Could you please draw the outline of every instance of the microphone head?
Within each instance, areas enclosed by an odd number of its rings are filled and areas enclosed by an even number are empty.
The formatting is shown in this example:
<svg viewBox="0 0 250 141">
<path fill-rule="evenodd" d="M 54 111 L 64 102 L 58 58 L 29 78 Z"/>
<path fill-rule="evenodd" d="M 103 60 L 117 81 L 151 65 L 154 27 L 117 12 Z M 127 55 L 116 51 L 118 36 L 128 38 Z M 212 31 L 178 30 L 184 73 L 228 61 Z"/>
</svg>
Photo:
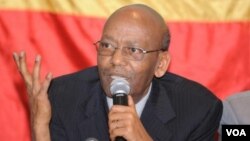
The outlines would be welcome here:
<svg viewBox="0 0 250 141">
<path fill-rule="evenodd" d="M 84 141 L 99 141 L 95 138 L 91 137 L 89 138 L 88 138 Z"/>
<path fill-rule="evenodd" d="M 113 77 L 112 76 L 113 80 L 111 83 L 110 87 L 110 91 L 112 95 L 118 94 L 120 93 L 121 95 L 121 93 L 125 94 L 129 94 L 130 90 L 130 87 L 128 82 L 125 78 L 121 77 L 119 77 L 115 76 L 117 77 Z"/>
</svg>

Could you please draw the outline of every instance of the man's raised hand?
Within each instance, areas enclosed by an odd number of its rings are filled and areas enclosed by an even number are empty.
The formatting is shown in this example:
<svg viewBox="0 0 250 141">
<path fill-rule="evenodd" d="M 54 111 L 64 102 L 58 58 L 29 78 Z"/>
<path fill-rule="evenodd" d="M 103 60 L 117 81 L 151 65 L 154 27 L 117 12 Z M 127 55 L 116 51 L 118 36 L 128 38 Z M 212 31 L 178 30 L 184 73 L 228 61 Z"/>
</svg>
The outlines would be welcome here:
<svg viewBox="0 0 250 141">
<path fill-rule="evenodd" d="M 47 141 L 51 140 L 50 139 L 49 128 L 49 124 L 51 117 L 51 107 L 47 92 L 52 78 L 52 74 L 50 72 L 46 75 L 44 80 L 40 79 L 41 58 L 40 54 L 36 56 L 34 66 L 32 72 L 29 71 L 27 67 L 26 59 L 26 55 L 24 51 L 23 51 L 19 53 L 14 52 L 13 55 L 16 65 L 25 83 L 28 95 L 29 104 L 31 121 L 31 126 L 32 130 L 33 140 L 38 141 L 42 140 Z"/>
</svg>

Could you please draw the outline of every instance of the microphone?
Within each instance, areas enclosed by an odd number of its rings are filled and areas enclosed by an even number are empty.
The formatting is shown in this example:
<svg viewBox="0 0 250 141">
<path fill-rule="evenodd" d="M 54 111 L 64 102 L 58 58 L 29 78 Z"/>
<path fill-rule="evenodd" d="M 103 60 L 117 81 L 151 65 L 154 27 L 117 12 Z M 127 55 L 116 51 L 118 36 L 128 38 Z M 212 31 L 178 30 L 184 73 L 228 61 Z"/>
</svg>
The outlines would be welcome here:
<svg viewBox="0 0 250 141">
<path fill-rule="evenodd" d="M 111 81 L 110 91 L 112 95 L 113 101 L 113 105 L 123 105 L 127 106 L 128 104 L 128 95 L 130 91 L 130 87 L 128 82 L 125 78 L 121 77 L 114 76 L 113 79 L 112 83 Z M 127 140 L 120 136 L 119 136 L 115 138 L 115 141 L 125 141 Z"/>
<path fill-rule="evenodd" d="M 99 141 L 95 138 L 91 137 L 89 138 L 88 138 L 84 141 Z"/>
<path fill-rule="evenodd" d="M 112 82 L 111 81 L 110 91 L 112 95 L 113 100 L 113 104 L 116 105 L 123 105 L 127 106 L 128 104 L 128 100 L 127 95 L 128 95 L 130 91 L 130 87 L 128 82 L 125 78 L 121 77 L 117 77 L 115 76 L 112 78 L 114 78 Z"/>
</svg>

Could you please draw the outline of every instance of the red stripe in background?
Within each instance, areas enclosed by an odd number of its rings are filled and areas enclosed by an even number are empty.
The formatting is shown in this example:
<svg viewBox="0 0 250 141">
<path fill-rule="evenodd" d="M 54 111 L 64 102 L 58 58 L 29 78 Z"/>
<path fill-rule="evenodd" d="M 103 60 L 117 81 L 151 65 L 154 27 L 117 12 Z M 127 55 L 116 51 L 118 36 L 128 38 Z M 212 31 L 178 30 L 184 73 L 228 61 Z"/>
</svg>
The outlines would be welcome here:
<svg viewBox="0 0 250 141">
<path fill-rule="evenodd" d="M 41 54 L 43 58 L 42 71 L 42 77 L 46 72 L 51 71 L 56 76 L 62 75 L 68 73 L 96 64 L 96 56 L 95 49 L 92 43 L 96 41 L 100 38 L 101 32 L 105 19 L 60 15 L 45 13 L 10 11 L 0 11 L 0 52 L 1 56 L 0 61 L 0 66 L 2 66 L 0 70 L 1 76 L 0 100 L 1 104 L 0 117 L 0 141 L 17 141 L 15 140 L 29 141 L 30 137 L 28 121 L 27 100 L 25 89 L 20 76 L 17 71 L 12 56 L 12 52 L 24 50 L 28 53 L 28 67 L 32 67 L 35 54 Z M 180 74 L 203 84 L 213 91 L 216 95 L 222 99 L 226 96 L 245 89 L 250 89 L 250 82 L 249 77 L 250 70 L 249 66 L 250 62 L 249 29 L 249 22 L 227 23 L 207 23 L 169 22 L 170 29 L 172 33 L 172 38 L 170 50 L 172 57 L 170 71 Z"/>
<path fill-rule="evenodd" d="M 0 138 L 1 141 L 13 141 L 20 140 L 25 141 L 30 140 L 27 103 L 27 98 L 24 85 L 13 61 L 12 54 L 15 51 L 25 50 L 27 54 L 28 65 L 31 69 L 36 54 L 41 54 L 43 58 L 42 71 L 42 77 L 49 71 L 53 72 L 54 76 L 56 76 L 72 72 L 96 64 L 96 55 L 95 48 L 92 43 L 99 39 L 104 20 L 84 17 L 62 16 L 47 13 L 43 13 L 12 11 L 0 11 L 0 54 L 1 52 L 0 65 L 2 66 L 0 70 L 2 83 L 1 82 L 0 95 L 1 106 L 0 115 L 0 123 L 1 127 Z"/>
<path fill-rule="evenodd" d="M 233 23 L 227 22 L 229 23 L 170 23 L 170 29 L 172 33 L 172 42 L 170 48 L 171 53 L 173 57 L 172 58 L 171 66 L 170 70 L 177 73 L 199 82 L 206 86 L 211 90 L 219 97 L 223 99 L 227 96 L 232 94 L 246 89 L 250 89 L 250 39 L 249 41 L 250 33 L 250 22 L 231 22 Z"/>
</svg>

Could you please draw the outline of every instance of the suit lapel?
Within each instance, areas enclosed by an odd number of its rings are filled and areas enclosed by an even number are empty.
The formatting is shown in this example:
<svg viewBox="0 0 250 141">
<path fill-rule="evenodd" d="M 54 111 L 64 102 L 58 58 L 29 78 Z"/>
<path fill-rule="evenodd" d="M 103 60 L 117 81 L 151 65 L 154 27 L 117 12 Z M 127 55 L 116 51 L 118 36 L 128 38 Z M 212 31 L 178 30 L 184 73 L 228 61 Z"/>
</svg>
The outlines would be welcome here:
<svg viewBox="0 0 250 141">
<path fill-rule="evenodd" d="M 108 109 L 105 95 L 101 88 L 99 83 L 90 91 L 91 97 L 83 100 L 79 107 L 80 111 L 80 117 L 78 127 L 80 133 L 80 137 L 82 141 L 86 140 L 88 138 L 95 138 L 99 140 L 109 140 L 108 125 L 107 115 Z"/>
<path fill-rule="evenodd" d="M 163 88 L 161 88 L 157 81 L 158 80 L 153 80 L 153 84 L 151 93 L 149 98 L 146 104 L 141 117 L 141 120 L 144 126 L 148 132 L 154 140 L 162 140 L 167 141 L 171 139 L 172 133 L 168 128 L 167 123 L 172 119 L 175 117 L 175 113 L 171 105 L 169 98 L 166 93 L 168 92 Z"/>
<path fill-rule="evenodd" d="M 108 107 L 106 101 L 106 97 L 99 83 L 98 83 L 89 91 L 91 95 L 87 98 L 83 99 L 79 107 L 79 112 L 80 116 L 78 127 L 81 140 L 85 140 L 88 138 L 95 138 L 99 140 L 103 140 L 107 141 L 109 140 L 108 125 Z M 145 128 L 154 140 L 162 140 L 166 141 L 170 140 L 173 133 L 169 129 L 168 122 L 175 117 L 175 113 L 171 105 L 169 98 L 166 93 L 168 92 L 158 84 L 157 80 L 153 80 L 153 84 L 151 93 L 141 116 L 141 120 Z"/>
</svg>

